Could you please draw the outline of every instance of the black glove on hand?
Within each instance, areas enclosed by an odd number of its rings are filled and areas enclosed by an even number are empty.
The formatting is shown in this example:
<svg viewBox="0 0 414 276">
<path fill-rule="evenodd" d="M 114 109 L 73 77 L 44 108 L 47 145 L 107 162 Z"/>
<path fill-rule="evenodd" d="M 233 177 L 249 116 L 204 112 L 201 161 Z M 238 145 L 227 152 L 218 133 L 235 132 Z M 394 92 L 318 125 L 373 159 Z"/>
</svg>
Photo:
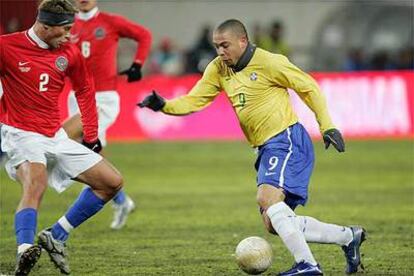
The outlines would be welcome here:
<svg viewBox="0 0 414 276">
<path fill-rule="evenodd" d="M 153 111 L 157 111 L 161 110 L 164 106 L 165 105 L 165 101 L 164 98 L 157 94 L 157 92 L 153 90 L 151 94 L 145 97 L 145 98 L 142 102 L 137 104 L 138 106 L 142 108 L 146 107 L 152 109 Z"/>
<path fill-rule="evenodd" d="M 138 81 L 141 80 L 142 76 L 141 69 L 141 64 L 137 63 L 134 62 L 129 69 L 125 70 L 119 73 L 122 75 L 126 74 L 128 78 L 128 82 Z"/>
<path fill-rule="evenodd" d="M 94 142 L 89 143 L 84 140 L 82 142 L 83 145 L 93 151 L 97 153 L 99 153 L 102 149 L 102 145 L 100 140 L 98 139 Z"/>
<path fill-rule="evenodd" d="M 323 135 L 323 139 L 325 144 L 325 150 L 326 148 L 327 150 L 331 143 L 332 144 L 338 152 L 344 152 L 345 150 L 345 144 L 341 134 L 339 130 L 335 129 L 330 129 L 326 131 L 325 131 Z"/>
</svg>

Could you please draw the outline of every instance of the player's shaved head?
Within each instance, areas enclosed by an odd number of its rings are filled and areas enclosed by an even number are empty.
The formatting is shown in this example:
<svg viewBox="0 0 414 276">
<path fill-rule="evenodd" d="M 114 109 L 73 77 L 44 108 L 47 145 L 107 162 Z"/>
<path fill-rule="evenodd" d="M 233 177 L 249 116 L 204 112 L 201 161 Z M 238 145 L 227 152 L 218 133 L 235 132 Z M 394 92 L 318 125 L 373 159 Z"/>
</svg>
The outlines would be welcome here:
<svg viewBox="0 0 414 276">
<path fill-rule="evenodd" d="M 239 20 L 235 19 L 230 19 L 225 21 L 216 27 L 213 33 L 213 44 L 216 49 L 218 55 L 224 63 L 228 66 L 232 67 L 236 66 L 241 57 L 246 50 L 249 44 L 247 32 L 245 26 Z"/>
<path fill-rule="evenodd" d="M 38 8 L 39 11 L 44 11 L 57 14 L 74 14 L 78 12 L 78 11 L 74 5 L 68 0 L 43 0 L 40 4 Z"/>
<path fill-rule="evenodd" d="M 216 27 L 215 32 L 220 32 L 230 31 L 236 35 L 238 37 L 245 37 L 248 41 L 248 35 L 245 27 L 243 23 L 240 21 L 236 19 L 230 19 L 223 22 L 219 25 Z"/>
</svg>

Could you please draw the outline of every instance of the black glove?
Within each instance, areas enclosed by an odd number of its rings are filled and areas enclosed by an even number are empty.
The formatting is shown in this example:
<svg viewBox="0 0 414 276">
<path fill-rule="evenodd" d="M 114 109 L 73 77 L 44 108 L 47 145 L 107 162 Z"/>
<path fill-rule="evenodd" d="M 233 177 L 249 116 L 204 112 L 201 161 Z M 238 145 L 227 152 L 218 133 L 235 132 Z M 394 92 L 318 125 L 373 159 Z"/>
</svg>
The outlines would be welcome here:
<svg viewBox="0 0 414 276">
<path fill-rule="evenodd" d="M 128 82 L 132 82 L 141 80 L 142 76 L 141 69 L 141 64 L 137 63 L 134 62 L 130 67 L 130 68 L 125 70 L 119 73 L 122 75 L 126 74 L 128 78 Z"/>
<path fill-rule="evenodd" d="M 164 106 L 165 105 L 165 101 L 164 98 L 157 94 L 157 92 L 153 90 L 151 94 L 145 97 L 145 98 L 142 102 L 137 104 L 138 106 L 142 108 L 146 107 L 152 109 L 153 111 L 157 111 L 161 110 Z"/>
<path fill-rule="evenodd" d="M 325 149 L 328 149 L 329 145 L 332 144 L 338 152 L 344 152 L 345 150 L 345 144 L 341 134 L 339 130 L 335 129 L 328 129 L 330 130 L 326 130 L 323 134 L 323 138 L 325 145 Z"/>
<path fill-rule="evenodd" d="M 93 151 L 97 153 L 99 153 L 102 149 L 102 145 L 100 140 L 98 138 L 96 141 L 89 143 L 84 140 L 82 142 L 83 145 Z"/>
</svg>

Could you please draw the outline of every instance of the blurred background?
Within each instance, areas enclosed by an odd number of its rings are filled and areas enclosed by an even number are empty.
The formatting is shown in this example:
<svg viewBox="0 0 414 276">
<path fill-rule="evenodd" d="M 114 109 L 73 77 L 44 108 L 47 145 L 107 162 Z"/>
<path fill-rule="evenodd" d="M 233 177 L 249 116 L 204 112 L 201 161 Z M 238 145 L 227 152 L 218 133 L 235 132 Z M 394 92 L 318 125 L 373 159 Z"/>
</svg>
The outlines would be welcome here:
<svg viewBox="0 0 414 276">
<path fill-rule="evenodd" d="M 344 71 L 369 70 L 413 69 L 414 34 L 413 29 L 413 1 L 407 0 L 341 0 L 323 1 L 305 0 L 243 1 L 238 0 L 216 1 L 190 1 L 186 0 L 166 1 L 119 1 L 99 0 L 99 6 L 101 10 L 118 13 L 149 28 L 153 33 L 154 41 L 152 58 L 146 68 L 148 73 L 164 73 L 176 75 L 195 72 L 202 72 L 206 64 L 216 55 L 210 43 L 211 32 L 215 25 L 229 18 L 239 18 L 248 28 L 251 40 L 261 47 L 271 51 L 288 55 L 292 61 L 305 70 Z M 1 0 L 0 29 L 4 34 L 25 29 L 30 27 L 36 15 L 37 0 Z M 129 57 L 135 52 L 135 46 L 124 40 L 120 47 L 120 67 L 127 67 L 130 63 Z M 161 54 L 169 57 L 160 57 Z"/>
<path fill-rule="evenodd" d="M 226 100 L 221 98 L 203 115 L 194 115 L 184 118 L 172 118 L 135 109 L 134 103 L 154 88 L 164 96 L 171 97 L 187 93 L 198 79 L 206 66 L 216 55 L 211 43 L 212 31 L 217 24 L 229 18 L 239 18 L 248 28 L 250 40 L 263 49 L 288 56 L 291 61 L 303 69 L 312 73 L 322 87 L 327 96 L 332 115 L 335 121 L 348 137 L 391 137 L 413 137 L 412 117 L 413 87 L 411 79 L 414 66 L 414 15 L 413 1 L 397 0 L 366 1 L 362 0 L 318 1 L 311 0 L 271 1 L 198 1 L 177 0 L 173 1 L 117 1 L 99 0 L 98 4 L 101 10 L 120 14 L 150 29 L 154 37 L 151 54 L 144 67 L 145 79 L 138 83 L 128 84 L 120 77 L 119 90 L 123 104 L 120 120 L 110 130 L 110 139 L 116 140 L 165 139 L 231 138 L 240 139 L 242 135 L 238 127 L 232 127 L 236 122 Z M 36 16 L 37 0 L 0 0 L 0 32 L 8 33 L 29 28 Z M 129 67 L 137 46 L 132 40 L 122 39 L 119 44 L 118 65 L 120 71 Z M 312 115 L 291 92 L 293 101 L 302 121 L 314 137 L 319 135 Z M 201 126 L 218 116 L 221 122 L 204 130 Z M 62 104 L 63 112 L 62 117 L 66 117 L 66 105 Z M 189 128 L 198 130 L 188 133 Z"/>
</svg>

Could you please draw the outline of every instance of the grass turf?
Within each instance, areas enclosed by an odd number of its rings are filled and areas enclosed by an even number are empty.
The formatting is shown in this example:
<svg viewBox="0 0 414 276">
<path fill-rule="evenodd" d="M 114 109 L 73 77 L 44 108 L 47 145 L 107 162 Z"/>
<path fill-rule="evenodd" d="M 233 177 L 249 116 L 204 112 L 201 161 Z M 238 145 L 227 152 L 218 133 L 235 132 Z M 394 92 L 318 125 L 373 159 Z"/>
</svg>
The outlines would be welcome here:
<svg viewBox="0 0 414 276">
<path fill-rule="evenodd" d="M 106 154 L 124 176 L 126 191 L 137 203 L 137 211 L 131 215 L 126 227 L 120 231 L 110 231 L 109 226 L 112 214 L 110 206 L 72 232 L 68 244 L 72 275 L 243 275 L 235 263 L 233 253 L 238 242 L 248 236 L 262 236 L 272 243 L 275 255 L 274 264 L 264 275 L 272 275 L 290 268 L 293 260 L 278 238 L 267 233 L 262 225 L 255 201 L 255 173 L 253 166 L 255 155 L 246 144 L 239 142 L 170 142 L 166 143 L 112 144 L 106 150 Z M 316 217 L 323 221 L 347 225 L 362 225 L 368 230 L 368 239 L 361 248 L 367 275 L 393 274 L 398 275 L 414 275 L 413 215 L 414 207 L 413 143 L 408 141 L 357 141 L 348 143 L 346 154 L 338 154 L 332 150 L 325 152 L 320 142 L 316 143 L 316 165 L 311 183 L 309 202 L 305 208 L 300 207 L 296 210 L 298 214 Z M 0 173 L 0 274 L 13 274 L 15 262 L 15 240 L 13 222 L 14 211 L 19 201 L 20 187 L 8 179 L 3 169 Z M 78 183 L 59 196 L 51 188 L 44 196 L 38 219 L 38 230 L 50 226 L 61 216 L 76 197 L 82 186 Z M 311 249 L 327 275 L 343 275 L 345 262 L 340 246 L 311 244 Z M 53 267 L 45 251 L 31 275 L 58 275 L 58 271 Z"/>
</svg>

